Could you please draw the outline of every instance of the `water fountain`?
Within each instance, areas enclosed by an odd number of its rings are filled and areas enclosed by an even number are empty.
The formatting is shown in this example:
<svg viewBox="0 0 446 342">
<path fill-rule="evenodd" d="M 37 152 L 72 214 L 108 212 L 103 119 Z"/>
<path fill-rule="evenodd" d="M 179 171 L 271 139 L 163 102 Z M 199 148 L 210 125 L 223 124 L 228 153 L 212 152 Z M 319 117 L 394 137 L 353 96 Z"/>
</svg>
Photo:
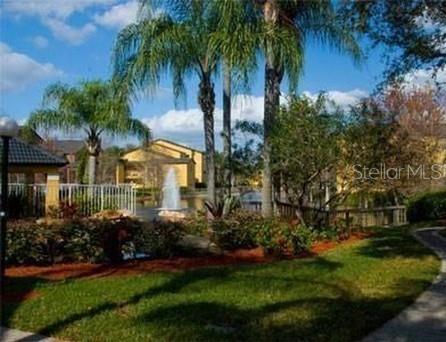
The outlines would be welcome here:
<svg viewBox="0 0 446 342">
<path fill-rule="evenodd" d="M 163 184 L 162 191 L 163 196 L 162 199 L 162 207 L 158 210 L 160 210 L 158 216 L 164 219 L 173 220 L 177 220 L 181 219 L 185 217 L 184 209 L 180 206 L 180 190 L 177 182 L 175 169 L 171 166 L 168 171 L 165 179 Z"/>
</svg>

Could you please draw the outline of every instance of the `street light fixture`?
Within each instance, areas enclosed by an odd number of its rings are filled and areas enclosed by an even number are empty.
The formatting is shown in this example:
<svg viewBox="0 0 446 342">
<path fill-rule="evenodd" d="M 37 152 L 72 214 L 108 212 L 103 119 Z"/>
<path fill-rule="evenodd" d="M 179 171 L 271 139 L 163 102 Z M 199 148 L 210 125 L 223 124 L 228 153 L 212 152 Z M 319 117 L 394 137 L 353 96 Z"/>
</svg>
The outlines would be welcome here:
<svg viewBox="0 0 446 342">
<path fill-rule="evenodd" d="M 16 121 L 8 117 L 0 117 L 0 136 L 2 140 L 1 178 L 1 191 L 0 214 L 0 327 L 3 322 L 3 310 L 4 290 L 5 270 L 6 248 L 6 228 L 7 224 L 8 196 L 8 174 L 9 152 L 9 143 L 11 138 L 17 136 L 19 131 L 19 127 Z"/>
</svg>

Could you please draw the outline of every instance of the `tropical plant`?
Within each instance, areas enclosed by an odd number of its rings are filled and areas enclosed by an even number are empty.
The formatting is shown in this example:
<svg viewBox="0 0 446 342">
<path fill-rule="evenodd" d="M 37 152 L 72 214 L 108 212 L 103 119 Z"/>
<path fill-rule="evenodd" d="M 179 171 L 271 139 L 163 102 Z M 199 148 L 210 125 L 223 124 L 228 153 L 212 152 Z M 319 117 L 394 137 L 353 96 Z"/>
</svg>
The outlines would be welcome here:
<svg viewBox="0 0 446 342">
<path fill-rule="evenodd" d="M 126 100 L 118 96 L 112 83 L 99 80 L 81 82 L 77 87 L 59 83 L 53 84 L 46 88 L 44 95 L 42 108 L 33 112 L 28 121 L 28 125 L 33 128 L 58 129 L 65 131 L 82 131 L 85 135 L 85 143 L 88 153 L 88 177 L 90 184 L 94 184 L 96 180 L 96 173 L 97 159 L 101 151 L 101 138 L 103 134 L 118 135 L 136 134 L 139 138 L 147 138 L 150 134 L 150 130 L 140 121 L 131 117 L 131 110 Z"/>
<path fill-rule="evenodd" d="M 222 58 L 223 104 L 223 127 L 222 131 L 224 167 L 223 178 L 224 196 L 231 196 L 232 177 L 233 171 L 231 137 L 232 133 L 231 128 L 231 98 L 233 90 L 237 91 L 241 83 L 247 88 L 250 73 L 257 69 L 256 56 L 255 50 L 257 49 L 260 43 L 260 30 L 258 13 L 255 9 L 253 1 L 247 1 L 230 0 L 228 1 L 211 1 L 218 15 L 218 30 L 212 34 L 211 41 L 211 46 Z"/>
<path fill-rule="evenodd" d="M 280 85 L 285 74 L 288 78 L 290 90 L 294 90 L 297 85 L 302 70 L 305 39 L 312 38 L 321 43 L 340 51 L 348 52 L 358 61 L 360 57 L 360 50 L 351 32 L 345 29 L 341 24 L 338 18 L 332 1 L 326 0 L 312 1 L 290 0 L 264 0 L 262 6 L 265 29 L 263 48 L 265 59 L 264 130 L 264 149 L 263 154 L 264 162 L 262 200 L 262 214 L 268 217 L 272 215 L 272 195 L 273 175 L 271 167 L 272 163 L 272 132 L 279 107 Z"/>
<path fill-rule="evenodd" d="M 214 86 L 212 78 L 217 71 L 219 57 L 211 47 L 210 36 L 217 28 L 217 21 L 209 1 L 172 1 L 165 5 L 157 16 L 151 15 L 160 7 L 150 1 L 141 1 L 140 20 L 136 23 L 128 25 L 119 33 L 114 50 L 114 77 L 120 83 L 122 92 L 127 96 L 135 95 L 142 91 L 151 93 L 155 90 L 159 83 L 161 75 L 169 73 L 172 77 L 174 95 L 177 99 L 184 95 L 186 90 L 184 82 L 186 77 L 194 74 L 199 78 L 198 102 L 203 114 L 206 156 L 206 165 L 208 200 L 214 203 L 216 198 L 215 184 L 214 137 L 214 119 L 215 97 Z"/>
</svg>

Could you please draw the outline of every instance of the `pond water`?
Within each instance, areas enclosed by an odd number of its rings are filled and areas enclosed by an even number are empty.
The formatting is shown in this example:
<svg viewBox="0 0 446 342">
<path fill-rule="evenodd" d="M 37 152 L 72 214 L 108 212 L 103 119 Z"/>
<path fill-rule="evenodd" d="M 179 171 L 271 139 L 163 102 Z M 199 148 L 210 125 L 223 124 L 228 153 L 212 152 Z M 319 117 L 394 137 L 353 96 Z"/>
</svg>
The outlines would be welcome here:
<svg viewBox="0 0 446 342">
<path fill-rule="evenodd" d="M 188 195 L 182 195 L 180 201 L 180 207 L 185 209 L 194 210 L 204 210 L 204 203 L 206 199 L 206 193 L 200 193 L 202 194 Z M 158 216 L 159 209 L 162 205 L 157 204 L 152 201 L 142 202 L 138 202 L 136 208 L 136 215 L 141 218 L 151 220 Z M 243 203 L 243 207 L 250 208 L 250 203 L 256 203 L 261 202 L 261 193 L 257 191 L 250 191 L 242 194 L 240 198 Z"/>
<path fill-rule="evenodd" d="M 148 201 L 141 203 L 142 202 L 137 203 L 136 208 L 136 215 L 141 218 L 151 220 L 157 217 L 159 211 L 160 205 L 158 205 L 152 201 Z M 204 209 L 204 203 L 206 199 L 206 194 L 200 194 L 198 195 L 194 195 L 182 196 L 180 200 L 180 207 L 183 208 L 193 210 L 200 210 Z"/>
</svg>

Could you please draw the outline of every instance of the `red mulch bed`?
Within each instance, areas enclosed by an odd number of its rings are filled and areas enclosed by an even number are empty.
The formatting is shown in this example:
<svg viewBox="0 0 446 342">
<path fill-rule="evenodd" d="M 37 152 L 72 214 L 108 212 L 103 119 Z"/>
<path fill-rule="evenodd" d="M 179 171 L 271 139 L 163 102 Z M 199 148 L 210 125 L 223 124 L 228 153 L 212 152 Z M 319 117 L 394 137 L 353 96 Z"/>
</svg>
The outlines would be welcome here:
<svg viewBox="0 0 446 342">
<path fill-rule="evenodd" d="M 254 264 L 270 262 L 278 259 L 265 254 L 262 248 L 249 249 L 251 250 L 242 249 L 229 252 L 219 256 L 193 257 L 188 258 L 182 257 L 160 260 L 144 260 L 127 262 L 119 265 L 97 264 L 78 263 L 70 264 L 58 264 L 46 267 L 30 266 L 11 267 L 6 270 L 6 275 L 10 277 L 35 277 L 50 280 L 61 280 L 75 278 L 94 278 L 107 276 L 130 275 L 157 272 L 173 272 L 200 268 L 212 266 L 219 266 L 241 264 Z M 326 251 L 333 249 L 340 244 L 340 243 L 332 241 L 317 242 L 308 253 L 304 253 L 294 258 L 298 258 L 314 256 Z M 349 244 L 358 241 L 370 235 L 363 233 L 355 233 L 349 239 L 342 241 L 341 244 Z"/>
</svg>

